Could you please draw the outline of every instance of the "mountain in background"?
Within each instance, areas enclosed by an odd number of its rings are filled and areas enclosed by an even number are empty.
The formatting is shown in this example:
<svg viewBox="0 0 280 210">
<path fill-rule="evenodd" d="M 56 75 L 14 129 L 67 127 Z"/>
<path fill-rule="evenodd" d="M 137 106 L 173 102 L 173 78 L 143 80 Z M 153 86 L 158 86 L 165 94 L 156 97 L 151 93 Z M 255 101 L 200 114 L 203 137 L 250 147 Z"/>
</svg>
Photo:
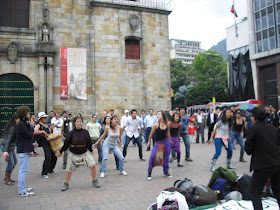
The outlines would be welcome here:
<svg viewBox="0 0 280 210">
<path fill-rule="evenodd" d="M 222 55 L 225 62 L 228 56 L 227 54 L 226 39 L 224 39 L 222 40 L 215 45 L 210 48 L 210 50 L 216 51 Z"/>
</svg>

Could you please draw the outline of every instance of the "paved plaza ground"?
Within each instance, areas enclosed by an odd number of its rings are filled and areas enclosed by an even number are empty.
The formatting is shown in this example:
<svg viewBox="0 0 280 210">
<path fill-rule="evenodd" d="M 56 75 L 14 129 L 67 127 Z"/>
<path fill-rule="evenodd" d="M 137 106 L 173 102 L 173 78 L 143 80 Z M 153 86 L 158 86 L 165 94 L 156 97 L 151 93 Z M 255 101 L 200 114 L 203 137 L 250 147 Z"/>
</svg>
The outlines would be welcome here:
<svg viewBox="0 0 280 210">
<path fill-rule="evenodd" d="M 101 185 L 101 189 L 93 188 L 91 184 L 91 178 L 89 169 L 85 167 L 80 167 L 74 172 L 70 181 L 70 189 L 62 193 L 61 188 L 65 179 L 65 170 L 62 169 L 62 157 L 59 158 L 55 169 L 58 173 L 49 175 L 49 179 L 42 179 L 40 175 L 44 157 L 42 148 L 38 149 L 39 156 L 30 158 L 30 163 L 29 174 L 26 178 L 27 185 L 35 190 L 35 196 L 30 198 L 19 198 L 17 185 L 11 186 L 6 186 L 3 180 L 6 163 L 1 156 L 0 163 L 0 175 L 1 179 L 0 186 L 0 209 L 9 209 L 13 210 L 22 209 L 30 210 L 45 209 L 77 209 L 85 210 L 92 209 L 121 210 L 125 209 L 134 210 L 138 210 L 146 209 L 151 203 L 155 202 L 158 194 L 167 187 L 173 186 L 174 181 L 178 179 L 189 178 L 193 181 L 194 185 L 200 184 L 207 185 L 212 173 L 210 171 L 210 163 L 215 151 L 214 145 L 202 144 L 191 144 L 191 158 L 195 161 L 189 162 L 184 161 L 185 149 L 183 142 L 181 142 L 182 156 L 181 161 L 184 167 L 178 168 L 175 161 L 170 164 L 170 173 L 174 178 L 167 178 L 163 176 L 162 167 L 155 167 L 153 171 L 151 181 L 147 181 L 147 171 L 150 152 L 146 152 L 145 145 L 143 147 L 145 162 L 139 161 L 138 152 L 138 147 L 129 146 L 128 150 L 127 161 L 124 166 L 128 176 L 121 175 L 115 168 L 115 166 L 113 154 L 109 155 L 109 159 L 107 165 L 107 172 L 105 178 L 99 178 L 100 174 L 100 164 L 96 164 L 98 179 Z M 246 163 L 239 163 L 239 157 L 240 147 L 237 146 L 233 153 L 232 165 L 236 167 L 237 174 L 249 173 L 250 156 L 245 155 Z M 226 151 L 223 147 L 222 153 L 217 162 L 216 167 L 226 167 Z M 11 177 L 17 180 L 18 164 Z M 97 161 L 97 151 L 94 156 Z"/>
</svg>

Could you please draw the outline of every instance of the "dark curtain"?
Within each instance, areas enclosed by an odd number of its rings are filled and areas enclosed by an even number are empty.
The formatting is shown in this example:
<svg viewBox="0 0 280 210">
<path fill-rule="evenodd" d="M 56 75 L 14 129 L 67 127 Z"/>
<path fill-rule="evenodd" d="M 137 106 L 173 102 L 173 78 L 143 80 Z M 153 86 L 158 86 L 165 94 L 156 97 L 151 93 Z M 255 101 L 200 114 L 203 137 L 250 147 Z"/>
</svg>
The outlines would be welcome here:
<svg viewBox="0 0 280 210">
<path fill-rule="evenodd" d="M 251 64 L 249 54 L 249 49 L 243 56 L 241 53 L 235 58 L 231 55 L 230 54 L 229 63 L 229 76 L 230 86 L 229 84 L 231 97 L 233 101 L 241 101 L 255 98 L 252 73 Z"/>
</svg>

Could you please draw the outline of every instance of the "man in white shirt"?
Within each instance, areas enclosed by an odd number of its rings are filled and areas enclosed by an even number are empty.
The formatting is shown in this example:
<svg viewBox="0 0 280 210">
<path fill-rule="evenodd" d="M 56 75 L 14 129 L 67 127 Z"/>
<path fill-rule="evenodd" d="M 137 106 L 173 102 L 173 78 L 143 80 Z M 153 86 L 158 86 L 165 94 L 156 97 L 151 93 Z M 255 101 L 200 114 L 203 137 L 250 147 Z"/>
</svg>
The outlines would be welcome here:
<svg viewBox="0 0 280 210">
<path fill-rule="evenodd" d="M 121 127 L 125 129 L 123 130 L 122 143 L 122 147 L 124 147 L 126 139 L 126 136 L 127 128 L 124 128 L 126 123 L 129 118 L 129 111 L 127 110 L 125 110 L 125 114 L 126 115 L 122 116 L 121 121 Z"/>
<path fill-rule="evenodd" d="M 139 154 L 140 160 L 145 161 L 144 157 L 143 159 L 142 149 L 142 145 L 139 134 L 138 127 L 139 126 L 141 127 L 141 131 L 143 135 L 143 126 L 141 118 L 137 116 L 137 112 L 134 108 L 132 111 L 131 109 L 131 115 L 127 121 L 125 122 L 124 126 L 126 129 L 126 139 L 123 151 L 123 156 L 126 157 L 127 152 L 127 148 L 131 140 L 134 139 L 135 142 L 138 146 L 139 150 Z"/>
<path fill-rule="evenodd" d="M 52 117 L 51 124 L 55 125 L 54 126 L 53 133 L 57 133 L 61 134 L 61 128 L 63 124 L 63 120 L 60 118 L 60 114 L 57 112 L 56 111 L 55 116 L 53 119 Z"/>
<path fill-rule="evenodd" d="M 149 115 L 146 116 L 144 120 L 145 130 L 146 128 L 145 142 L 148 143 L 148 139 L 151 132 L 153 126 L 158 120 L 156 116 L 154 115 L 153 114 L 153 109 L 150 109 L 149 111 Z M 156 131 L 153 136 L 153 146 L 154 144 L 154 140 L 156 140 Z M 150 148 L 148 148 L 147 151 L 150 151 Z"/>
</svg>

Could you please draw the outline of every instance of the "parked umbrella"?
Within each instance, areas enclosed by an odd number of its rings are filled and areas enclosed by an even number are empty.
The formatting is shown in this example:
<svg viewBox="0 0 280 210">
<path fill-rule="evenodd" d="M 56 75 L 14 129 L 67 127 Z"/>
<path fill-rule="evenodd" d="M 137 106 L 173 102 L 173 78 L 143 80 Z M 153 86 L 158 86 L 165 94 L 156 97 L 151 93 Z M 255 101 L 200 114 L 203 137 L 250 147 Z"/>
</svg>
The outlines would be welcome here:
<svg viewBox="0 0 280 210">
<path fill-rule="evenodd" d="M 242 105 L 238 106 L 240 107 L 236 107 L 236 109 L 245 110 L 251 110 L 256 107 L 260 106 L 260 104 L 244 104 Z"/>
</svg>

